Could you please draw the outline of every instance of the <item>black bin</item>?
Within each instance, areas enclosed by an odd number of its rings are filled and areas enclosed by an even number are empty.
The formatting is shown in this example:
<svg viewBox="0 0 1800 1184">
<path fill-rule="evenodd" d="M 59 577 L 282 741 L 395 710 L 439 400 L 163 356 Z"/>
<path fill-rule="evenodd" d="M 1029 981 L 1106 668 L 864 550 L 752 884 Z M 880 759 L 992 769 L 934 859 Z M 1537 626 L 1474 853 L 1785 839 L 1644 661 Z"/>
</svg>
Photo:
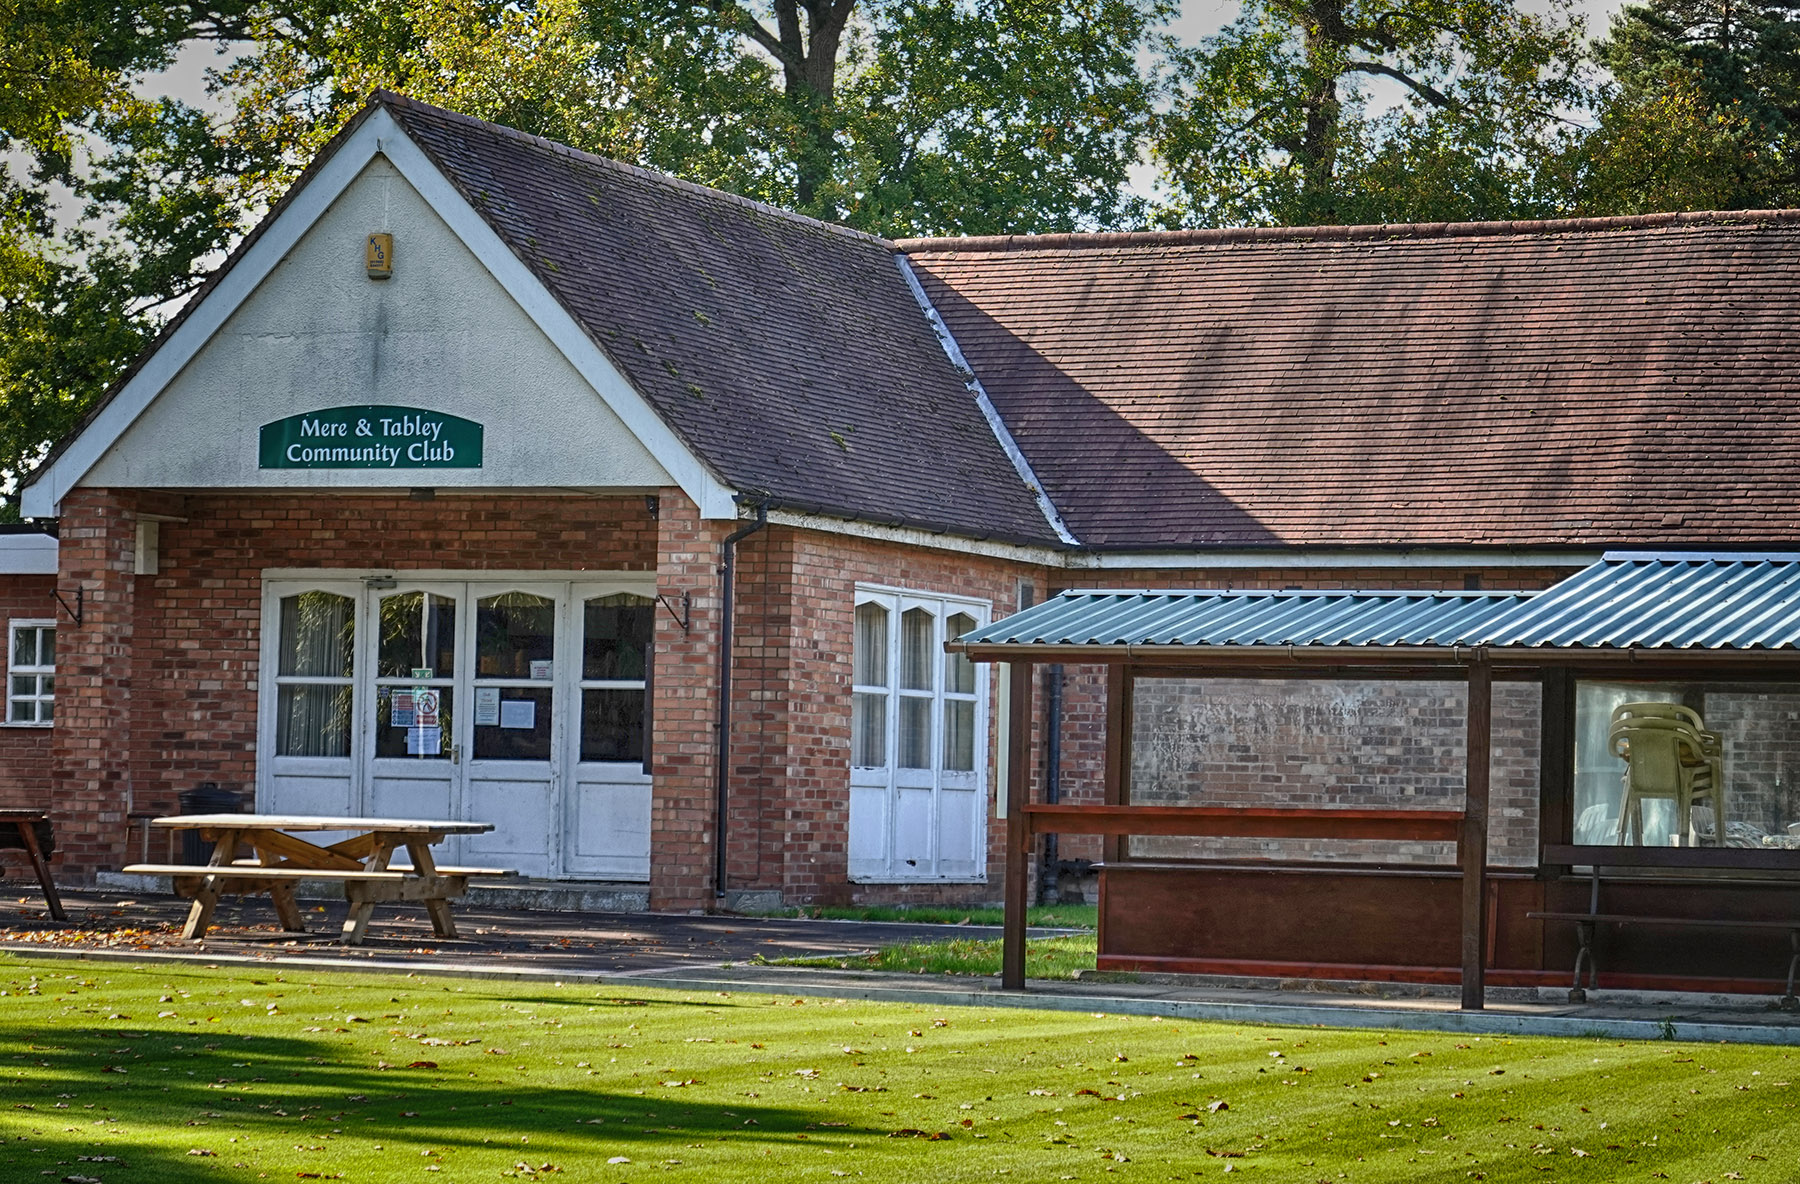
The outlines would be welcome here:
<svg viewBox="0 0 1800 1184">
<path fill-rule="evenodd" d="M 185 815 L 198 814 L 245 813 L 245 797 L 239 791 L 224 789 L 213 782 L 203 782 L 196 788 L 178 793 L 179 811 Z M 182 833 L 182 861 L 191 865 L 203 865 L 211 860 L 214 845 L 202 839 L 198 831 L 185 829 Z"/>
</svg>

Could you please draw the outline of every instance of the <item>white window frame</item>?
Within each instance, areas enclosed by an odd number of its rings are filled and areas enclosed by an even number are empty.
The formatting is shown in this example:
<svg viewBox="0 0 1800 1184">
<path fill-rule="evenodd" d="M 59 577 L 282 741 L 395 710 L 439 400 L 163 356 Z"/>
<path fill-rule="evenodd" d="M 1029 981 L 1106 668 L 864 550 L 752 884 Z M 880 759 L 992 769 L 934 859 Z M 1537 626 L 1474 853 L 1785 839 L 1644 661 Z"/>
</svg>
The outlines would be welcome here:
<svg viewBox="0 0 1800 1184">
<path fill-rule="evenodd" d="M 35 631 L 48 630 L 54 636 L 58 622 L 53 618 L 22 618 L 9 620 L 6 638 L 7 653 L 4 720 L 0 720 L 5 726 L 27 728 L 48 728 L 54 726 L 55 689 L 46 694 L 43 690 L 42 678 L 55 676 L 55 665 L 22 664 L 15 650 L 18 631 L 26 629 Z M 36 694 L 14 697 L 14 676 L 33 677 Z M 33 703 L 33 720 L 13 720 L 15 700 Z M 44 703 L 52 706 L 52 719 L 41 718 Z M 34 631 L 35 648 L 41 649 L 41 640 Z"/>
<path fill-rule="evenodd" d="M 853 611 L 872 603 L 886 608 L 889 618 L 886 686 L 852 684 L 852 693 L 879 694 L 885 698 L 886 740 L 884 766 L 850 766 L 851 827 L 879 827 L 883 855 L 874 862 L 865 856 L 851 862 L 849 878 L 858 883 L 986 883 L 986 812 L 989 752 L 989 668 L 977 663 L 974 694 L 946 690 L 946 623 L 952 615 L 968 615 L 979 629 L 991 620 L 992 602 L 970 597 L 859 583 L 855 588 Z M 902 689 L 903 620 L 907 611 L 921 607 L 933 614 L 932 687 L 929 693 Z M 897 822 L 902 791 L 931 793 L 930 824 L 934 855 L 922 865 L 906 863 L 898 851 Z M 941 869 L 942 810 L 945 792 L 973 793 L 969 841 L 973 868 L 949 873 Z M 900 702 L 929 697 L 930 703 L 929 769 L 900 769 Z M 946 703 L 972 700 L 975 704 L 973 770 L 945 770 Z M 885 800 L 878 808 L 862 810 L 873 803 L 869 791 L 878 791 Z M 850 662 L 854 672 L 854 624 Z"/>
</svg>

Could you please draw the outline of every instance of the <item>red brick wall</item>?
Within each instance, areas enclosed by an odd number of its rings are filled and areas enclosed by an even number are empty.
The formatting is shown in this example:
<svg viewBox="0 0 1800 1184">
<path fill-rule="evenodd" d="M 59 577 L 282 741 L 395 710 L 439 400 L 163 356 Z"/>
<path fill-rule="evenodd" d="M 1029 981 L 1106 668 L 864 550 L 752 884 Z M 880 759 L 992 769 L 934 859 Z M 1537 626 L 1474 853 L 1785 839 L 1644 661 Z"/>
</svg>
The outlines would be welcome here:
<svg viewBox="0 0 1800 1184">
<path fill-rule="evenodd" d="M 664 490 L 655 539 L 659 593 L 672 604 L 681 606 L 684 593 L 692 597 L 690 627 L 686 631 L 667 611 L 658 615 L 655 640 L 651 892 L 651 908 L 666 910 L 698 910 L 712 907 L 715 810 L 716 704 L 720 614 L 719 544 L 733 524 L 702 521 L 694 504 L 676 491 Z"/>
<path fill-rule="evenodd" d="M 49 728 L 0 726 L 0 808 L 42 807 L 48 803 L 52 790 L 52 733 Z M 8 621 L 19 619 L 50 619 L 62 616 L 51 594 L 55 584 L 54 576 L 0 575 L 0 630 L 4 630 Z M 4 661 L 8 640 L 0 633 L 0 661 Z M 4 704 L 4 692 L 0 687 L 0 704 Z"/>
<path fill-rule="evenodd" d="M 55 784 L 52 814 L 57 832 L 57 862 L 62 874 L 81 880 L 97 869 L 120 866 L 130 799 L 132 752 L 132 682 L 135 605 L 133 495 L 80 489 L 65 497 L 59 528 L 59 585 L 67 594 L 78 588 L 84 595 L 82 624 L 65 621 L 58 634 L 56 723 L 52 730 Z"/>
</svg>

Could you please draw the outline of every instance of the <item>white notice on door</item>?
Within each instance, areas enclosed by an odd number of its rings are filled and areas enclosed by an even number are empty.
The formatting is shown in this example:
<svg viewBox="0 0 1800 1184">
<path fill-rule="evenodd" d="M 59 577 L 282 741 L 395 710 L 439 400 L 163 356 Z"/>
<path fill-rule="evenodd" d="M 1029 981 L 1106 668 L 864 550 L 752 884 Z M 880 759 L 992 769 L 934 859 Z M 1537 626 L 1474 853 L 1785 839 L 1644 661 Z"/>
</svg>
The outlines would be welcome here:
<svg viewBox="0 0 1800 1184">
<path fill-rule="evenodd" d="M 547 681 L 553 677 L 553 662 L 549 660 L 532 660 L 529 665 L 530 678 L 535 681 Z"/>
<path fill-rule="evenodd" d="M 441 754 L 441 727 L 433 726 L 415 726 L 407 730 L 407 754 L 417 756 L 436 756 Z"/>
<path fill-rule="evenodd" d="M 508 700 L 500 702 L 500 727 L 506 728 L 532 730 L 535 726 L 535 700 Z"/>
<path fill-rule="evenodd" d="M 500 687 L 476 687 L 475 692 L 475 707 L 474 722 L 476 726 L 497 726 L 500 722 Z"/>
</svg>

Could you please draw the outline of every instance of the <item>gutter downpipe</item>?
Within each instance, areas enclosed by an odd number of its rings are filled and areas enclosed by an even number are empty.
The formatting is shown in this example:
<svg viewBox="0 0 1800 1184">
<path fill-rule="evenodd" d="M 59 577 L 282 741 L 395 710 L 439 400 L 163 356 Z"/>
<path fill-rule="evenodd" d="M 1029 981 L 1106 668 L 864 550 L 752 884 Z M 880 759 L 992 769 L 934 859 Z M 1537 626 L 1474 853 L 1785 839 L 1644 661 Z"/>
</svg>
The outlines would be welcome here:
<svg viewBox="0 0 1800 1184">
<path fill-rule="evenodd" d="M 715 900 L 723 900 L 725 896 L 727 853 L 726 846 L 729 770 L 735 566 L 736 546 L 740 541 L 768 526 L 769 501 L 765 499 L 756 503 L 757 520 L 740 528 L 722 540 L 722 593 L 720 641 L 720 671 L 717 708 L 717 742 L 715 844 Z"/>
</svg>

